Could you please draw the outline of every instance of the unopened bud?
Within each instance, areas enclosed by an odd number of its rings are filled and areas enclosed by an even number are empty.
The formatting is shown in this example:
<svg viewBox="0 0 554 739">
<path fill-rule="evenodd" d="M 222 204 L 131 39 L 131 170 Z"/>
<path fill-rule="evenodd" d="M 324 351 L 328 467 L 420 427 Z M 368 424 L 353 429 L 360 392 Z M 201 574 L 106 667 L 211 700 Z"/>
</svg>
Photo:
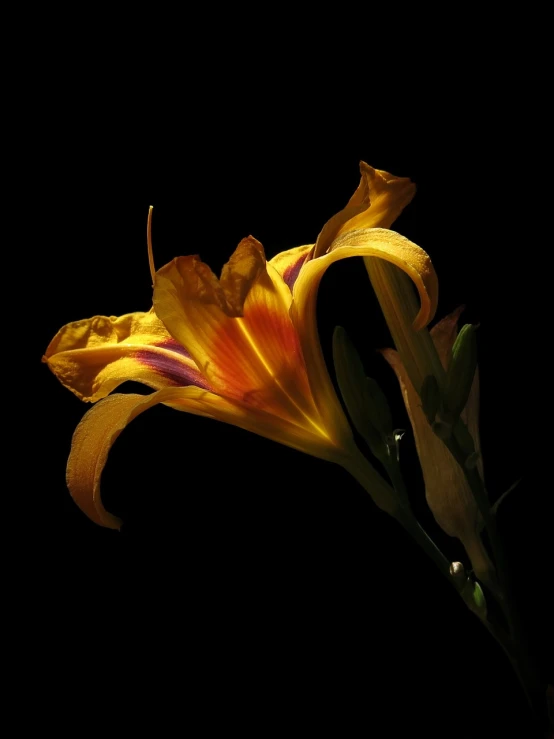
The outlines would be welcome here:
<svg viewBox="0 0 554 739">
<path fill-rule="evenodd" d="M 476 337 L 477 325 L 466 324 L 461 329 L 453 346 L 446 378 L 444 398 L 446 409 L 456 420 L 464 408 L 468 399 L 477 366 L 477 344 Z"/>
<path fill-rule="evenodd" d="M 453 562 L 450 566 L 450 574 L 459 593 L 470 610 L 476 614 L 482 620 L 486 619 L 487 611 L 485 597 L 482 589 L 479 583 L 470 578 L 461 562 Z"/>
<path fill-rule="evenodd" d="M 454 581 L 459 592 L 465 587 L 467 579 L 467 574 L 465 568 L 461 562 L 452 562 L 450 566 L 450 574 Z"/>
<path fill-rule="evenodd" d="M 468 607 L 482 620 L 486 620 L 487 612 L 486 602 L 484 593 L 479 583 L 468 578 L 466 586 L 461 594 Z"/>
</svg>

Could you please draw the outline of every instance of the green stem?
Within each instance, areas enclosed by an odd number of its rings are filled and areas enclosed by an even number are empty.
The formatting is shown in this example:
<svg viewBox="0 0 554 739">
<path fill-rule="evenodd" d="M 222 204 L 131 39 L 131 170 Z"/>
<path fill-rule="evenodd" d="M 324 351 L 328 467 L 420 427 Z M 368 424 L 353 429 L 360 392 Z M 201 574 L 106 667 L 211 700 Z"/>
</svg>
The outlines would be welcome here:
<svg viewBox="0 0 554 739">
<path fill-rule="evenodd" d="M 398 463 L 395 461 L 383 462 L 385 468 L 395 491 L 397 492 L 402 499 L 403 504 L 409 509 L 409 501 L 407 489 Z"/>
<path fill-rule="evenodd" d="M 443 576 L 457 589 L 456 584 L 450 574 L 450 563 L 421 526 L 406 504 L 401 499 L 406 495 L 406 489 L 399 468 L 394 476 L 402 491 L 398 494 L 389 487 L 389 502 L 386 508 L 381 503 L 381 495 L 378 503 L 379 507 L 394 517 L 413 539 L 433 561 Z M 347 471 L 353 476 L 375 501 L 375 477 L 380 478 L 382 487 L 387 485 L 361 453 L 357 457 L 344 464 Z"/>
<path fill-rule="evenodd" d="M 494 557 L 501 592 L 499 601 L 507 620 L 512 638 L 516 639 L 516 633 L 520 631 L 519 622 L 511 593 L 511 589 L 507 572 L 505 553 L 498 531 L 495 517 L 491 514 L 490 506 L 483 482 L 476 467 L 468 469 L 465 463 L 468 455 L 461 447 L 454 427 L 453 436 L 443 441 L 463 471 L 486 527 Z"/>
<path fill-rule="evenodd" d="M 513 595 L 511 581 L 509 577 L 504 547 L 497 528 L 496 517 L 491 511 L 485 488 L 477 468 L 468 469 L 465 463 L 467 456 L 459 442 L 455 430 L 450 438 L 444 441 L 447 447 L 463 470 L 486 527 L 495 561 L 498 580 L 501 592 L 498 600 L 508 624 L 509 634 L 499 637 L 503 632 L 500 627 L 486 623 L 487 629 L 493 634 L 508 656 L 522 686 L 532 711 L 537 717 L 541 711 L 535 709 L 535 702 L 542 691 L 542 686 L 527 652 L 522 620 Z"/>
<path fill-rule="evenodd" d="M 383 260 L 369 257 L 363 260 L 397 350 L 418 395 L 426 376 L 434 376 L 440 389 L 445 384 L 445 372 L 429 332 L 425 329 L 415 332 L 412 327 L 419 305 L 410 279 L 399 268 Z M 508 656 L 529 700 L 538 681 L 525 649 L 521 622 L 512 597 L 503 548 L 497 529 L 495 515 L 491 512 L 484 485 L 476 468 L 467 470 L 465 463 L 468 455 L 463 450 L 463 437 L 458 439 L 455 429 L 453 436 L 445 443 L 463 470 L 487 529 L 496 565 L 501 592 L 496 594 L 509 627 L 510 634 L 505 637 L 486 621 L 482 621 Z M 440 559 L 445 559 L 440 552 L 440 557 L 429 547 L 427 535 L 410 520 L 411 513 L 405 511 L 400 522 L 416 542 L 423 548 L 452 583 L 452 579 Z"/>
<path fill-rule="evenodd" d="M 481 621 L 502 649 L 513 669 L 524 694 L 531 713 L 538 726 L 542 724 L 545 711 L 544 698 L 544 687 L 530 664 L 526 655 L 517 644 L 513 642 L 509 635 L 501 626 L 492 624 L 488 621 Z"/>
<path fill-rule="evenodd" d="M 524 693 L 533 716 L 540 723 L 541 710 L 536 705 L 541 689 L 541 684 L 520 641 L 514 635 L 506 633 L 499 624 L 493 624 L 483 615 L 472 609 L 462 593 L 464 587 L 451 573 L 451 564 L 422 527 L 408 507 L 396 496 L 396 503 L 391 503 L 387 512 L 394 517 L 415 542 L 433 562 L 439 571 L 456 590 L 469 610 L 474 613 L 499 645 L 511 664 Z M 361 453 L 354 464 L 345 465 L 346 468 L 373 498 L 376 472 Z M 399 481 L 405 494 L 406 490 L 398 468 Z M 473 473 L 473 469 L 465 471 Z"/>
</svg>

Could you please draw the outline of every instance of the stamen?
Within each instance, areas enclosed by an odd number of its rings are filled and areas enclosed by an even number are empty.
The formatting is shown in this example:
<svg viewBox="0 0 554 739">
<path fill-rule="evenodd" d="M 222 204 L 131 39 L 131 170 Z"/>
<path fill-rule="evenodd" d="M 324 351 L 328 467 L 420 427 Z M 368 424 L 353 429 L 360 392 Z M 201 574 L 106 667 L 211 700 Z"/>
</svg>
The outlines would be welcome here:
<svg viewBox="0 0 554 739">
<path fill-rule="evenodd" d="M 149 209 L 147 223 L 147 240 L 148 258 L 150 271 L 152 279 L 152 283 L 154 283 L 155 275 L 156 270 L 154 265 L 152 244 L 151 231 L 152 218 L 153 206 L 149 206 Z"/>
</svg>

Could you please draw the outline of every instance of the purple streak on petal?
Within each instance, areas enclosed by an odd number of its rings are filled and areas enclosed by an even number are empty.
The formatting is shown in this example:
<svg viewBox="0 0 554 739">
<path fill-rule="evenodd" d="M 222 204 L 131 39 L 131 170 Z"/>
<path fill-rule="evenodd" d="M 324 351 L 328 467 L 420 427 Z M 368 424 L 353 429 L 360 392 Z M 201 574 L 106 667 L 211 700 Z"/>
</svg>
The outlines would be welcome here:
<svg viewBox="0 0 554 739">
<path fill-rule="evenodd" d="M 179 356 L 191 357 L 181 345 L 175 342 L 175 348 L 167 341 L 157 345 L 176 354 L 175 360 L 166 354 L 161 354 L 154 351 L 142 350 L 134 353 L 133 355 L 136 359 L 164 377 L 176 386 L 180 387 L 193 385 L 207 390 L 211 389 L 205 378 L 198 370 L 183 363 L 179 358 Z"/>
<path fill-rule="evenodd" d="M 313 249 L 299 257 L 297 261 L 286 269 L 283 274 L 283 278 L 288 287 L 292 291 L 293 287 L 302 267 L 307 260 L 311 256 Z"/>
<path fill-rule="evenodd" d="M 192 358 L 191 355 L 179 342 L 172 338 L 169 338 L 161 342 L 154 344 L 155 346 L 166 349 L 179 354 L 187 358 Z"/>
</svg>

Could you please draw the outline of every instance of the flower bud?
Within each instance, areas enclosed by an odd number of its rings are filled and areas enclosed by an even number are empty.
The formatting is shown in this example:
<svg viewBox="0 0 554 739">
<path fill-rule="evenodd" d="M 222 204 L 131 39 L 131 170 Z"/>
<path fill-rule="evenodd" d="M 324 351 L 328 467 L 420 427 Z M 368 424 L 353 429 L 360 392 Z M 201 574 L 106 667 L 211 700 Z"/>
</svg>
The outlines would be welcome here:
<svg viewBox="0 0 554 739">
<path fill-rule="evenodd" d="M 476 335 L 477 325 L 465 324 L 459 333 L 452 347 L 451 356 L 447 371 L 444 394 L 445 411 L 452 416 L 451 423 L 458 419 L 467 403 L 473 382 L 477 366 L 477 348 Z"/>
</svg>

